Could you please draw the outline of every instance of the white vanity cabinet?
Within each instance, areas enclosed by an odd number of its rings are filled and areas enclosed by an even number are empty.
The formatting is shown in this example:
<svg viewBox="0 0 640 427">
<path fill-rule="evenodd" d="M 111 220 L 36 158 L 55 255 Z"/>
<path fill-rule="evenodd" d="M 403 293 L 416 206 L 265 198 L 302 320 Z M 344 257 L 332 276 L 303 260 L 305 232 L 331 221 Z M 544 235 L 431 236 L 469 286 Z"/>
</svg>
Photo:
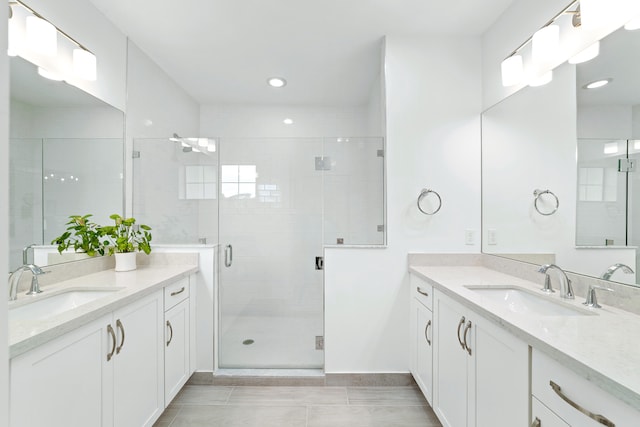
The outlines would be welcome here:
<svg viewBox="0 0 640 427">
<path fill-rule="evenodd" d="M 164 302 L 165 306 L 164 321 L 164 350 L 165 354 L 164 383 L 165 407 L 169 404 L 184 385 L 190 377 L 190 343 L 191 339 L 190 328 L 190 294 L 189 277 L 164 288 Z"/>
<path fill-rule="evenodd" d="M 12 427 L 84 427 L 88 426 L 129 427 L 151 426 L 164 409 L 163 369 L 164 365 L 162 320 L 163 316 L 163 291 L 157 291 L 116 311 L 12 359 L 10 363 L 10 422 Z"/>
<path fill-rule="evenodd" d="M 528 421 L 529 407 L 529 346 L 438 290 L 434 290 L 433 311 L 434 336 L 433 341 L 433 408 L 444 427 L 509 427 L 526 425 Z"/>
<path fill-rule="evenodd" d="M 114 391 L 113 396 L 113 427 L 128 427 L 151 426 L 164 410 L 164 398 L 163 375 L 164 365 L 162 320 L 163 316 L 163 300 L 161 290 L 114 312 L 113 317 L 117 344 L 115 353 L 112 358 Z"/>
<path fill-rule="evenodd" d="M 580 376 L 539 350 L 533 348 L 532 355 L 532 402 L 539 401 L 543 408 L 532 406 L 532 423 L 536 418 L 543 420 L 542 412 L 549 412 L 570 426 L 583 427 L 615 425 L 615 427 L 637 427 L 640 423 L 640 412 L 609 394 L 585 378 Z M 540 427 L 555 426 L 551 423 L 546 424 L 542 422 Z"/>
<path fill-rule="evenodd" d="M 34 427 L 41 426 L 62 427 L 105 426 L 103 418 L 103 405 L 109 404 L 113 394 L 112 381 L 112 363 L 106 360 L 106 356 L 113 347 L 112 340 L 107 336 L 106 325 L 111 324 L 112 316 L 107 315 L 78 329 L 12 359 L 10 363 L 10 427 Z"/>
<path fill-rule="evenodd" d="M 411 286 L 411 298 L 410 305 L 411 309 L 410 320 L 410 352 L 411 356 L 410 363 L 410 370 L 416 382 L 421 390 L 427 401 L 431 404 L 433 399 L 433 372 L 432 368 L 433 364 L 433 318 L 432 313 L 433 291 L 432 286 L 420 279 L 412 275 L 410 278 Z"/>
</svg>

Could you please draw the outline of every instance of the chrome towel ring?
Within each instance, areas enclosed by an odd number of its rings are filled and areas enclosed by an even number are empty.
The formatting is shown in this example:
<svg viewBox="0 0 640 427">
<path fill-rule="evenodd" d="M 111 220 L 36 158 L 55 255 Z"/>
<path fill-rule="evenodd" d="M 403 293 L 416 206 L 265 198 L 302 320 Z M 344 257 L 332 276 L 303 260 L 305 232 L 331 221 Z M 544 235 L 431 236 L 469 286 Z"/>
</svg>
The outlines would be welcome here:
<svg viewBox="0 0 640 427">
<path fill-rule="evenodd" d="M 534 206 L 537 212 L 542 215 L 547 216 L 554 215 L 552 214 L 556 213 L 559 207 L 559 199 L 554 193 L 549 190 L 541 190 L 537 189 L 533 192 L 534 198 L 535 196 L 534 202 Z M 548 212 L 544 212 L 539 209 L 538 203 L 542 195 L 547 194 L 552 196 L 555 200 L 555 207 L 552 211 Z"/>
<path fill-rule="evenodd" d="M 442 205 L 442 200 L 440 196 L 436 191 L 429 189 L 422 189 L 422 190 L 419 195 L 417 201 L 417 206 L 419 210 L 423 213 L 427 215 L 433 215 L 435 214 L 441 209 Z M 438 205 L 436 209 L 431 212 L 427 211 L 426 211 L 421 207 L 421 203 L 424 198 L 428 195 L 430 194 L 430 193 L 435 195 L 437 197 L 438 201 Z"/>
</svg>

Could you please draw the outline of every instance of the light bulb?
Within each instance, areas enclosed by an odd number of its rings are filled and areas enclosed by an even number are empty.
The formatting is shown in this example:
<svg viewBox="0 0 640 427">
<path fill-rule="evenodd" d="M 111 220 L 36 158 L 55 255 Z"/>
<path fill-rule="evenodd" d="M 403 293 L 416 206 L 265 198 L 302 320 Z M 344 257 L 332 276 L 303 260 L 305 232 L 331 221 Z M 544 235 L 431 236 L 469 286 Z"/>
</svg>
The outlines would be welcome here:
<svg viewBox="0 0 640 427">
<path fill-rule="evenodd" d="M 85 80 L 94 81 L 97 79 L 97 62 L 96 57 L 92 52 L 79 48 L 73 50 L 73 71 L 76 76 Z"/>
<path fill-rule="evenodd" d="M 49 56 L 54 56 L 57 52 L 57 28 L 45 20 L 35 16 L 28 16 L 26 19 L 26 25 L 27 41 L 29 48 L 35 52 Z"/>
<path fill-rule="evenodd" d="M 542 28 L 535 33 L 532 38 L 532 57 L 534 62 L 539 63 L 543 63 L 550 62 L 556 59 L 559 49 L 559 26 L 555 25 L 549 25 L 543 28 Z"/>
<path fill-rule="evenodd" d="M 502 82 L 503 86 L 512 86 L 521 83 L 524 75 L 524 72 L 522 56 L 518 55 L 513 55 L 503 61 L 501 65 L 502 78 Z"/>
<path fill-rule="evenodd" d="M 576 64 L 583 63 L 595 58 L 599 55 L 600 42 L 597 41 L 579 53 L 569 59 L 568 62 L 571 64 Z"/>
</svg>

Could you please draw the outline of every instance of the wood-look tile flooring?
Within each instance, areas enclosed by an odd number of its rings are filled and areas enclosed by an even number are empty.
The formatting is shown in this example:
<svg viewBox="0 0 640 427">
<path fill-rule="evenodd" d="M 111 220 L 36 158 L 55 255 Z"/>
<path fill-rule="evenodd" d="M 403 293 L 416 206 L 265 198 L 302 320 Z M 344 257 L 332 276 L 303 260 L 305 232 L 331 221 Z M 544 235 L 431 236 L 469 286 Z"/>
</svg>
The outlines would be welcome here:
<svg viewBox="0 0 640 427">
<path fill-rule="evenodd" d="M 234 427 L 239 426 L 276 427 L 407 427 L 411 426 L 434 427 L 442 426 L 418 389 L 412 386 L 400 387 L 274 387 L 266 386 L 232 387 L 205 385 L 186 385 L 154 425 L 154 427 L 185 427 L 215 426 Z"/>
</svg>

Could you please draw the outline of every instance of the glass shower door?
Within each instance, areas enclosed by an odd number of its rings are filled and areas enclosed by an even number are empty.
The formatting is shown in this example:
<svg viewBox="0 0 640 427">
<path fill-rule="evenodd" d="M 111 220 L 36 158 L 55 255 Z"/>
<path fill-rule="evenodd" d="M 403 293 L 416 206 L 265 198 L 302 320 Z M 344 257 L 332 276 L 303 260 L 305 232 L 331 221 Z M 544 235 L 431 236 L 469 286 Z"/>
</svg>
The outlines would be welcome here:
<svg viewBox="0 0 640 427">
<path fill-rule="evenodd" d="M 317 158 L 322 158 L 322 139 L 224 139 L 220 145 L 220 188 L 219 211 L 220 234 L 219 333 L 219 368 L 322 368 L 325 355 L 316 341 L 323 336 L 323 272 L 316 268 L 316 257 L 322 256 L 322 168 L 318 167 Z"/>
</svg>

